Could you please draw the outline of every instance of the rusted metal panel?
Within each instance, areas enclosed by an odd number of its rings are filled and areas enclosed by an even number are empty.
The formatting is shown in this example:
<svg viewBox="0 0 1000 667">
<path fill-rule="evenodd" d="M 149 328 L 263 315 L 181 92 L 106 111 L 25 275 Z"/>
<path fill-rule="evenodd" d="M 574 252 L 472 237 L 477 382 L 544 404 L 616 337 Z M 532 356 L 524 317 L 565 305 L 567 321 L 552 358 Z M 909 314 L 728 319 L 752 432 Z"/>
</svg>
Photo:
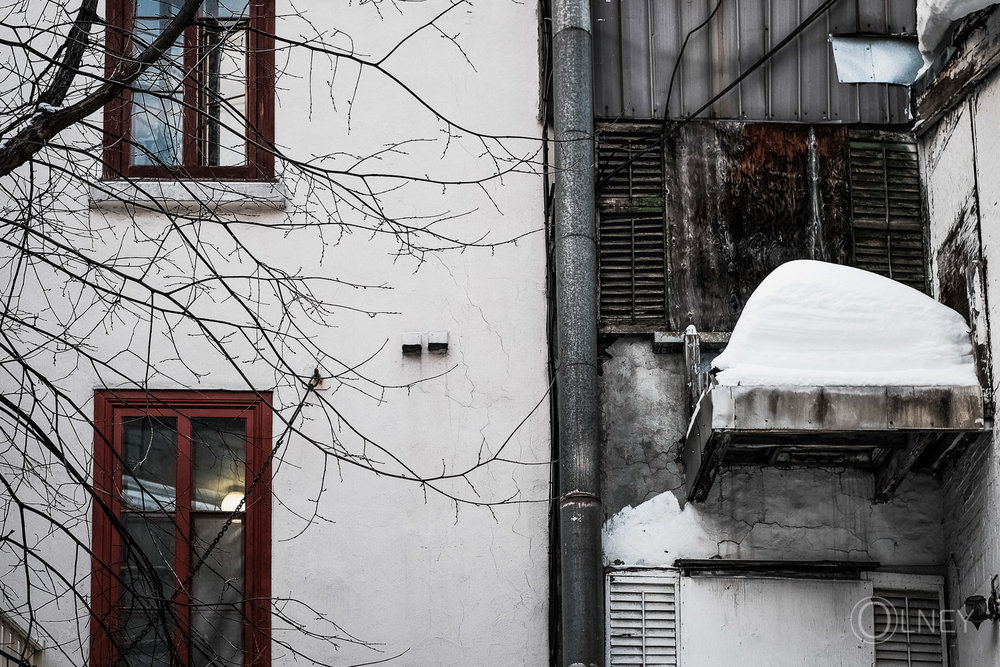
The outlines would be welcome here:
<svg viewBox="0 0 1000 667">
<path fill-rule="evenodd" d="M 669 287 L 668 321 L 672 329 L 682 330 L 691 324 L 703 330 L 731 330 L 731 326 L 715 326 L 720 322 L 736 322 L 735 305 L 726 293 L 726 277 L 729 272 L 727 249 L 730 245 L 718 209 L 717 184 L 721 183 L 717 168 L 733 153 L 720 145 L 721 135 L 738 138 L 738 129 L 729 126 L 700 123 L 686 126 L 665 145 L 665 179 L 668 196 L 666 215 L 668 247 Z M 704 317 L 705 311 L 711 311 L 713 317 Z M 712 305 L 702 307 L 706 302 Z"/>
<path fill-rule="evenodd" d="M 615 168 L 660 139 L 660 125 L 609 125 L 600 130 L 598 172 L 602 273 L 602 323 L 605 327 L 648 322 L 679 332 L 692 324 L 704 331 L 730 331 L 748 297 L 769 272 L 788 260 L 808 258 L 858 266 L 926 290 L 926 267 L 922 204 L 916 149 L 911 140 L 897 133 L 867 131 L 861 134 L 838 126 L 719 122 L 694 122 L 668 133 L 661 150 L 649 151 L 609 178 Z M 947 279 L 949 268 L 969 266 L 967 254 L 938 257 Z M 630 310 L 640 294 L 655 294 L 654 303 Z M 964 279 L 953 283 L 964 293 Z"/>
<path fill-rule="evenodd" d="M 770 271 L 785 261 L 806 257 L 846 263 L 850 232 L 847 215 L 846 131 L 841 127 L 815 127 L 815 144 L 811 150 L 808 127 L 764 124 L 704 123 L 687 125 L 666 145 L 664 161 L 668 196 L 666 214 L 669 266 L 669 324 L 678 331 L 692 323 L 701 330 L 729 331 L 749 295 Z M 818 179 L 810 179 L 810 150 L 815 151 L 814 167 L 818 172 Z M 821 215 L 813 215 L 813 202 L 820 202 Z M 819 188 L 818 197 L 812 197 L 811 188 Z"/>
<path fill-rule="evenodd" d="M 614 101 L 620 89 L 624 116 L 633 119 L 674 118 L 693 112 L 758 60 L 770 47 L 792 32 L 819 4 L 821 0 L 731 0 L 724 3 L 707 27 L 692 34 L 683 56 L 669 110 L 664 109 L 667 88 L 682 41 L 716 7 L 716 0 L 592 0 L 595 15 L 596 110 L 607 118 L 616 117 Z M 860 93 L 856 84 L 836 84 L 826 35 L 869 32 L 898 34 L 901 25 L 910 33 L 915 20 L 915 0 L 858 0 L 854 2 L 837 2 L 832 9 L 710 110 L 703 116 L 727 119 L 863 122 L 883 123 L 905 119 L 905 100 L 899 91 L 888 92 L 885 85 L 876 84 Z M 615 45 L 613 32 L 596 21 L 608 22 L 613 11 L 608 5 L 620 7 L 619 41 Z M 617 58 L 622 66 L 619 71 L 607 65 Z"/>
</svg>

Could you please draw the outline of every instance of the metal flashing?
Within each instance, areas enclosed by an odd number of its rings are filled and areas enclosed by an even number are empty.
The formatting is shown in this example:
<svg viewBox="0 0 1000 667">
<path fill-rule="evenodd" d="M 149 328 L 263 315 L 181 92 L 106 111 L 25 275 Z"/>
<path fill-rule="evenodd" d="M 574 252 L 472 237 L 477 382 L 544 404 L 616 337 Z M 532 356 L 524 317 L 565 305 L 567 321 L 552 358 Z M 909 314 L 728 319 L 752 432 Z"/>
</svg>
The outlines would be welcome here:
<svg viewBox="0 0 1000 667">
<path fill-rule="evenodd" d="M 913 84 L 923 64 L 916 37 L 878 35 L 830 35 L 831 42 L 839 83 L 881 83 L 903 85 Z"/>
</svg>

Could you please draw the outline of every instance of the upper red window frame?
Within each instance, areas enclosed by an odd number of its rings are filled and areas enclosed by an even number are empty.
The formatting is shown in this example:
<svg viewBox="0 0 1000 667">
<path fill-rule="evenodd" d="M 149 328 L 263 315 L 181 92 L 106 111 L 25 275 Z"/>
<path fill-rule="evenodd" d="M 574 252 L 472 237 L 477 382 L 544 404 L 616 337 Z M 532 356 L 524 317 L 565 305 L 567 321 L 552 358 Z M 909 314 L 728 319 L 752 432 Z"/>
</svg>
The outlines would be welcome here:
<svg viewBox="0 0 1000 667">
<path fill-rule="evenodd" d="M 247 485 L 260 473 L 256 487 L 245 496 L 244 569 L 245 618 L 243 642 L 245 667 L 264 667 L 271 664 L 270 622 L 271 524 L 272 501 L 271 488 L 272 397 L 270 392 L 106 391 L 95 392 L 94 491 L 97 499 L 93 504 L 91 629 L 90 634 L 91 665 L 117 665 L 120 625 L 116 605 L 121 596 L 120 575 L 122 560 L 121 538 L 105 508 L 116 518 L 122 517 L 122 500 L 118 492 L 122 487 L 122 442 L 123 418 L 136 416 L 171 417 L 245 417 L 247 425 Z M 178 503 L 177 526 L 190 525 L 190 511 L 182 511 L 183 503 Z M 177 597 L 178 616 L 184 624 L 186 593 Z M 178 634 L 177 646 L 181 656 L 190 650 L 187 639 Z M 185 493 L 178 484 L 178 494 Z"/>
<path fill-rule="evenodd" d="M 274 45 L 275 23 L 275 0 L 249 0 L 250 11 L 247 52 L 247 141 L 246 164 L 241 166 L 161 165 L 131 165 L 131 118 L 132 90 L 127 89 L 117 98 L 106 105 L 104 111 L 104 156 L 103 179 L 116 180 L 125 178 L 274 181 L 274 98 L 275 68 Z M 107 39 L 106 76 L 110 79 L 124 54 L 128 53 L 130 37 L 133 31 L 135 0 L 106 0 Z M 189 130 L 197 125 L 198 90 L 195 79 L 197 71 L 197 26 L 192 25 L 185 29 L 184 70 L 186 74 L 183 99 L 184 105 L 184 156 L 197 155 L 197 135 Z"/>
</svg>

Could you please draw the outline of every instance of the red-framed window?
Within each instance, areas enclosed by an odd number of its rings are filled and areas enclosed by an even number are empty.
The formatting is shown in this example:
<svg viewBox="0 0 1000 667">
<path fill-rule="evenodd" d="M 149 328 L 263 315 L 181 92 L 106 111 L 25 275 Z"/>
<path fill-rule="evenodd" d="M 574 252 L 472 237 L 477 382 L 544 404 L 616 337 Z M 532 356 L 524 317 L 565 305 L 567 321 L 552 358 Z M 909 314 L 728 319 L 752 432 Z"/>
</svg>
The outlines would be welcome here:
<svg viewBox="0 0 1000 667">
<path fill-rule="evenodd" d="M 274 0 L 204 0 L 198 16 L 163 58 L 148 68 L 132 86 L 105 108 L 104 178 L 166 178 L 269 180 L 274 178 L 273 140 L 274 110 Z M 121 60 L 136 56 L 165 28 L 185 0 L 107 0 L 108 42 L 107 76 L 111 77 Z"/>
<path fill-rule="evenodd" d="M 95 394 L 95 444 L 91 650 L 91 665 L 198 666 L 252 667 L 270 665 L 271 398 L 268 392 L 100 391 Z"/>
</svg>

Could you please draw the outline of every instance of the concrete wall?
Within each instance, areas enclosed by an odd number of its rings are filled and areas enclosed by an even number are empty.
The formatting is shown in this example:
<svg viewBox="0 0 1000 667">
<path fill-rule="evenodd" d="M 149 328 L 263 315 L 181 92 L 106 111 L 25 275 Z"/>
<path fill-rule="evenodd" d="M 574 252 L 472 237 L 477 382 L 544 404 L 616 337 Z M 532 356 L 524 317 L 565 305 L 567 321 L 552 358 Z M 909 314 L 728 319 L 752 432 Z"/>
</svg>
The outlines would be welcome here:
<svg viewBox="0 0 1000 667">
<path fill-rule="evenodd" d="M 300 397 L 300 382 L 288 375 L 323 367 L 328 389 L 309 400 L 275 464 L 271 590 L 285 612 L 312 633 L 341 635 L 338 648 L 276 623 L 274 638 L 325 664 L 352 664 L 402 655 L 397 665 L 544 664 L 548 658 L 548 560 L 549 432 L 542 182 L 534 160 L 539 145 L 537 3 L 489 0 L 461 5 L 433 28 L 418 32 L 386 62 L 386 69 L 455 123 L 505 138 L 506 158 L 525 156 L 516 173 L 471 186 L 414 183 L 398 190 L 391 178 L 372 183 L 393 219 L 418 226 L 437 216 L 440 235 L 479 243 L 480 248 L 400 255 L 396 237 L 371 230 L 346 191 L 316 193 L 294 168 L 284 166 L 280 179 L 291 195 L 286 212 L 257 207 L 217 212 L 246 246 L 241 252 L 221 224 L 199 224 L 197 207 L 183 223 L 221 270 L 235 276 L 251 270 L 250 252 L 292 274 L 346 281 L 316 281 L 318 299 L 333 312 L 321 322 L 305 311 L 284 318 L 272 302 L 260 303 L 260 316 L 299 327 L 311 345 L 290 345 L 283 352 L 288 368 L 274 366 L 268 352 L 236 337 L 224 347 L 241 361 L 229 363 L 191 323 L 149 322 L 130 309 L 111 317 L 100 306 L 81 318 L 95 357 L 112 363 L 118 372 L 84 363 L 74 353 L 53 349 L 43 356 L 51 377 L 87 411 L 96 388 L 133 386 L 144 377 L 149 388 L 274 389 L 282 411 L 275 421 L 276 439 Z M 420 140 L 365 163 L 374 171 L 458 181 L 487 176 L 513 163 L 496 162 L 485 150 L 501 153 L 495 140 L 462 139 L 385 75 L 370 69 L 359 73 L 348 59 L 337 62 L 303 50 L 280 50 L 276 139 L 289 155 L 347 166 L 395 141 Z M 60 202 L 91 241 L 85 249 L 96 257 L 118 252 L 151 266 L 150 281 L 163 286 L 201 270 L 162 216 L 100 205 L 88 211 L 87 189 L 76 183 Z M 284 35 L 351 35 L 333 40 L 375 60 L 451 3 L 339 3 L 335 13 L 323 0 L 278 1 L 278 32 Z M 83 603 L 56 581 L 57 606 L 43 586 L 33 592 L 33 605 L 49 636 L 48 667 L 84 664 L 89 622 Z M 49 322 L 67 315 L 80 288 L 60 293 L 60 276 L 50 271 L 27 277 L 20 298 Z M 503 448 L 503 460 L 433 489 L 354 467 L 361 452 L 389 472 L 403 472 L 375 443 L 425 477 L 471 468 Z M 29 530 L 42 553 L 86 593 L 89 559 L 65 537 Z M 37 506 L 65 514 L 84 547 L 89 540 L 87 496 L 67 485 L 56 509 L 51 498 L 32 497 Z M 450 331 L 449 353 L 405 358 L 400 351 L 401 332 Z M 216 288 L 191 296 L 192 309 L 225 323 L 247 318 Z M 85 471 L 92 469 L 92 435 L 86 423 L 68 421 L 62 426 L 71 458 Z M 7 551 L 0 555 L 0 602 L 23 611 L 27 593 Z M 273 664 L 300 664 L 290 648 L 275 643 Z M 17 514 L 6 505 L 0 530 L 20 532 Z M 454 502 L 449 495 L 478 502 L 521 501 L 486 507 Z M 348 636 L 373 644 L 374 650 L 357 646 Z M 51 482 L 66 479 L 53 465 Z"/>
<path fill-rule="evenodd" d="M 969 313 L 976 327 L 977 342 L 996 360 L 996 340 L 990 336 L 990 321 L 996 320 L 1000 294 L 1000 188 L 996 175 L 1000 166 L 1000 142 L 995 129 L 1000 118 L 1000 79 L 995 72 L 970 96 L 921 137 L 922 163 L 929 210 L 934 283 L 939 295 L 958 294 L 956 266 L 981 258 L 985 266 L 984 283 L 971 275 L 963 287 L 968 291 Z M 943 472 L 946 551 L 947 555 L 949 605 L 959 609 L 966 597 L 976 594 L 989 595 L 991 576 L 1000 573 L 1000 534 L 996 528 L 1000 513 L 997 508 L 1000 500 L 1000 449 L 995 438 L 969 448 Z M 995 626 L 985 625 L 979 630 L 959 624 L 956 636 L 958 665 L 1000 666 L 1000 639 Z"/>
<path fill-rule="evenodd" d="M 601 378 L 604 455 L 605 551 L 606 565 L 670 566 L 676 558 L 713 558 L 831 560 L 876 560 L 889 570 L 933 571 L 942 567 L 946 558 L 943 539 L 940 483 L 929 475 L 909 475 L 889 503 L 873 505 L 874 485 L 872 473 L 845 468 L 813 468 L 743 467 L 722 470 L 705 504 L 687 503 L 684 498 L 684 468 L 678 459 L 689 416 L 684 385 L 682 353 L 653 354 L 650 339 L 622 337 L 609 347 Z"/>
</svg>

